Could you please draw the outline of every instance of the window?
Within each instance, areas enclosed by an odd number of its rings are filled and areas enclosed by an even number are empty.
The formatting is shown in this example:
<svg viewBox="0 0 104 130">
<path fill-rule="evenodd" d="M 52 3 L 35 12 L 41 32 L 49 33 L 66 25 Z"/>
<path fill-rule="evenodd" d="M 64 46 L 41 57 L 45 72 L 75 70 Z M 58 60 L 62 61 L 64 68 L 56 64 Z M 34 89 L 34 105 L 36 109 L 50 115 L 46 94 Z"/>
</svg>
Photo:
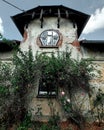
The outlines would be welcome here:
<svg viewBox="0 0 104 130">
<path fill-rule="evenodd" d="M 61 32 L 60 34 L 58 30 L 49 29 L 51 30 L 46 30 L 41 33 L 38 38 L 37 42 L 40 47 L 59 47 L 57 46 L 61 45 L 62 41 L 62 37 Z"/>
<path fill-rule="evenodd" d="M 56 31 L 52 30 L 49 30 L 42 32 L 40 36 L 40 40 L 43 46 L 56 46 L 59 39 L 59 35 Z"/>
<path fill-rule="evenodd" d="M 38 93 L 38 97 L 56 97 L 57 93 L 57 86 L 56 88 L 57 84 L 54 79 L 53 81 L 51 77 L 49 80 L 48 76 L 42 76 L 42 77 L 39 82 L 39 88 Z"/>
</svg>

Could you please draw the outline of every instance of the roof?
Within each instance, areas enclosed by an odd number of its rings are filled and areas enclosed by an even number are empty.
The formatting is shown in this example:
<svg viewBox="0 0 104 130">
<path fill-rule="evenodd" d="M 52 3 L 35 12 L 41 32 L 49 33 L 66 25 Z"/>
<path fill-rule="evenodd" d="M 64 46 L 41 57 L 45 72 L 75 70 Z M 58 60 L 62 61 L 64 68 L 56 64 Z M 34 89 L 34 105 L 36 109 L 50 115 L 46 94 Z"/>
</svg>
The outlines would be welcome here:
<svg viewBox="0 0 104 130">
<path fill-rule="evenodd" d="M 97 51 L 104 52 L 104 40 L 84 40 L 80 41 L 81 46 L 84 46 L 82 47 L 88 48 L 92 50 Z"/>
<path fill-rule="evenodd" d="M 83 45 L 85 45 L 88 44 L 86 45 L 91 44 L 99 44 L 99 45 L 103 44 L 104 46 L 104 40 L 83 40 L 79 42 Z"/>
<path fill-rule="evenodd" d="M 78 37 L 79 37 L 81 33 L 89 19 L 90 15 L 77 11 L 73 9 L 71 9 L 62 5 L 57 5 L 59 6 L 39 6 L 24 12 L 11 17 L 13 21 L 17 27 L 22 36 L 23 36 L 24 31 L 24 27 L 29 24 L 32 20 L 37 19 L 39 18 L 41 21 L 42 24 L 43 17 L 57 17 L 58 19 L 58 23 L 62 17 L 63 18 L 69 19 L 73 21 L 73 23 L 76 23 L 78 28 Z"/>
<path fill-rule="evenodd" d="M 7 41 L 0 40 L 0 52 L 7 52 L 12 51 L 12 50 L 17 48 L 20 44 L 20 41 L 14 40 L 5 40 Z"/>
</svg>

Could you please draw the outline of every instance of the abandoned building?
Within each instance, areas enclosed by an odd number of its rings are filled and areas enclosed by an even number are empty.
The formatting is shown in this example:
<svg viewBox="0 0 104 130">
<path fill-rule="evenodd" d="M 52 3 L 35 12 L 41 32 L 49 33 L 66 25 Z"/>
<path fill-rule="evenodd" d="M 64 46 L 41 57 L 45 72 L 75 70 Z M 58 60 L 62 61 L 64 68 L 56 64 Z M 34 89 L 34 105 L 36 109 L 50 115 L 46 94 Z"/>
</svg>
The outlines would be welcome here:
<svg viewBox="0 0 104 130">
<path fill-rule="evenodd" d="M 89 40 L 85 40 L 77 41 L 80 36 L 82 32 L 90 17 L 90 15 L 71 9 L 62 5 L 57 5 L 59 6 L 39 6 L 37 7 L 11 17 L 16 26 L 23 37 L 23 40 L 20 42 L 19 47 L 22 51 L 28 51 L 30 47 L 31 47 L 34 57 L 35 57 L 37 51 L 40 53 L 48 53 L 60 51 L 65 51 L 66 47 L 68 47 L 70 51 L 71 49 L 71 54 L 72 58 L 78 59 L 83 58 L 90 58 L 88 57 L 94 58 L 94 62 L 98 63 L 100 66 L 103 73 L 104 71 L 104 57 L 103 59 L 104 51 L 104 41 Z M 37 112 L 40 106 L 42 107 L 43 120 L 47 118 L 50 114 L 50 108 L 48 104 L 48 100 L 46 96 L 45 95 L 47 92 L 43 89 L 38 86 L 37 84 L 37 88 L 35 92 L 34 97 L 30 103 L 29 102 L 29 107 L 33 109 L 35 108 L 34 112 L 33 110 L 33 116 Z M 9 50 L 2 52 L 1 46 L 0 48 L 0 58 L 5 61 L 10 61 L 12 57 L 12 49 Z M 62 119 L 64 119 L 64 116 L 61 109 L 60 105 L 55 98 L 51 98 L 52 101 L 53 99 L 53 105 L 56 109 L 56 111 L 60 114 Z M 98 85 L 104 88 L 104 86 L 103 81 Z M 86 106 L 86 109 L 89 109 L 88 101 L 87 103 L 85 102 Z M 0 42 L 0 47 L 2 43 L 3 42 Z M 6 48 L 6 46 L 2 48 Z M 87 95 L 86 93 L 86 96 L 88 99 Z"/>
</svg>

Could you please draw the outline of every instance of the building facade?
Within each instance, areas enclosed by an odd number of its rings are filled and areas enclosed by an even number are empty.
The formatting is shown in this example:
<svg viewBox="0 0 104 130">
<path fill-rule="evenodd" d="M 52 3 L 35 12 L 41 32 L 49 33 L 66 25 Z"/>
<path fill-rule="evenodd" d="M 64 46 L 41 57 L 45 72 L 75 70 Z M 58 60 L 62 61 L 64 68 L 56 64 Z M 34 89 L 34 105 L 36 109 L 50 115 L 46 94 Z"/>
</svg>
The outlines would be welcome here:
<svg viewBox="0 0 104 130">
<path fill-rule="evenodd" d="M 86 40 L 78 41 L 78 39 L 90 16 L 86 14 L 69 8 L 61 5 L 59 6 L 39 6 L 35 8 L 22 13 L 11 17 L 20 32 L 23 37 L 23 39 L 20 43 L 20 49 L 24 52 L 28 51 L 30 47 L 35 58 L 36 53 L 44 53 L 49 54 L 53 52 L 56 53 L 59 51 L 62 52 L 62 51 L 66 51 L 66 48 L 68 48 L 68 51 L 71 52 L 71 57 L 77 60 L 79 60 L 82 58 L 87 58 L 91 57 L 95 58 L 94 63 L 95 61 L 99 64 L 100 62 L 100 68 L 103 72 L 104 70 L 103 55 L 103 48 L 99 46 L 104 46 L 104 41 L 90 41 Z M 39 84 L 37 81 L 36 88 L 34 91 L 34 96 L 30 102 L 28 104 L 29 109 L 32 109 L 33 118 L 35 119 L 39 119 L 39 115 L 36 114 L 38 113 L 39 114 L 41 107 L 42 115 L 41 120 L 46 120 L 52 113 L 54 111 L 59 114 L 62 120 L 64 120 L 65 116 L 59 102 L 58 103 L 57 99 L 53 98 L 51 100 L 41 95 L 43 94 L 40 90 L 40 94 L 39 91 Z M 79 96 L 83 91 L 85 93 L 86 97 L 84 104 L 86 111 L 87 112 L 90 108 L 89 98 L 87 94 L 82 89 L 79 93 L 79 91 L 74 94 Z M 50 101 L 52 101 L 53 109 L 50 109 L 50 105 L 49 104 Z M 101 85 L 103 89 L 103 80 Z M 3 56 L 2 52 L 1 54 L 1 58 Z M 95 83 L 97 87 L 99 85 Z M 6 58 L 6 54 L 5 52 L 5 56 Z"/>
</svg>

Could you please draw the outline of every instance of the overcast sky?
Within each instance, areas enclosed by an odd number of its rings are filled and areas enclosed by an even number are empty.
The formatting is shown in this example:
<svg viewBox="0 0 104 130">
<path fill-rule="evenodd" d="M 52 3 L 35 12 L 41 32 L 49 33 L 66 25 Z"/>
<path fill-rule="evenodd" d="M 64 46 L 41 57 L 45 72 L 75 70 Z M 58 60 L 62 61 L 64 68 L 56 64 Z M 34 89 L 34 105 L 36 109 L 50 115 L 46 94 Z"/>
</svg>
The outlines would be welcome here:
<svg viewBox="0 0 104 130">
<path fill-rule="evenodd" d="M 28 10 L 32 8 L 37 7 L 39 5 L 63 5 L 68 7 L 79 11 L 87 14 L 91 15 L 91 16 L 81 35 L 79 39 L 96 40 L 104 40 L 104 0 L 5 0 L 7 1 L 23 10 Z M 20 33 L 13 22 L 10 16 L 13 16 L 17 14 L 21 13 L 23 12 L 9 5 L 2 0 L 0 0 L 0 33 L 2 33 L 4 37 L 8 38 L 6 39 L 11 39 L 22 40 L 22 37 Z"/>
</svg>

